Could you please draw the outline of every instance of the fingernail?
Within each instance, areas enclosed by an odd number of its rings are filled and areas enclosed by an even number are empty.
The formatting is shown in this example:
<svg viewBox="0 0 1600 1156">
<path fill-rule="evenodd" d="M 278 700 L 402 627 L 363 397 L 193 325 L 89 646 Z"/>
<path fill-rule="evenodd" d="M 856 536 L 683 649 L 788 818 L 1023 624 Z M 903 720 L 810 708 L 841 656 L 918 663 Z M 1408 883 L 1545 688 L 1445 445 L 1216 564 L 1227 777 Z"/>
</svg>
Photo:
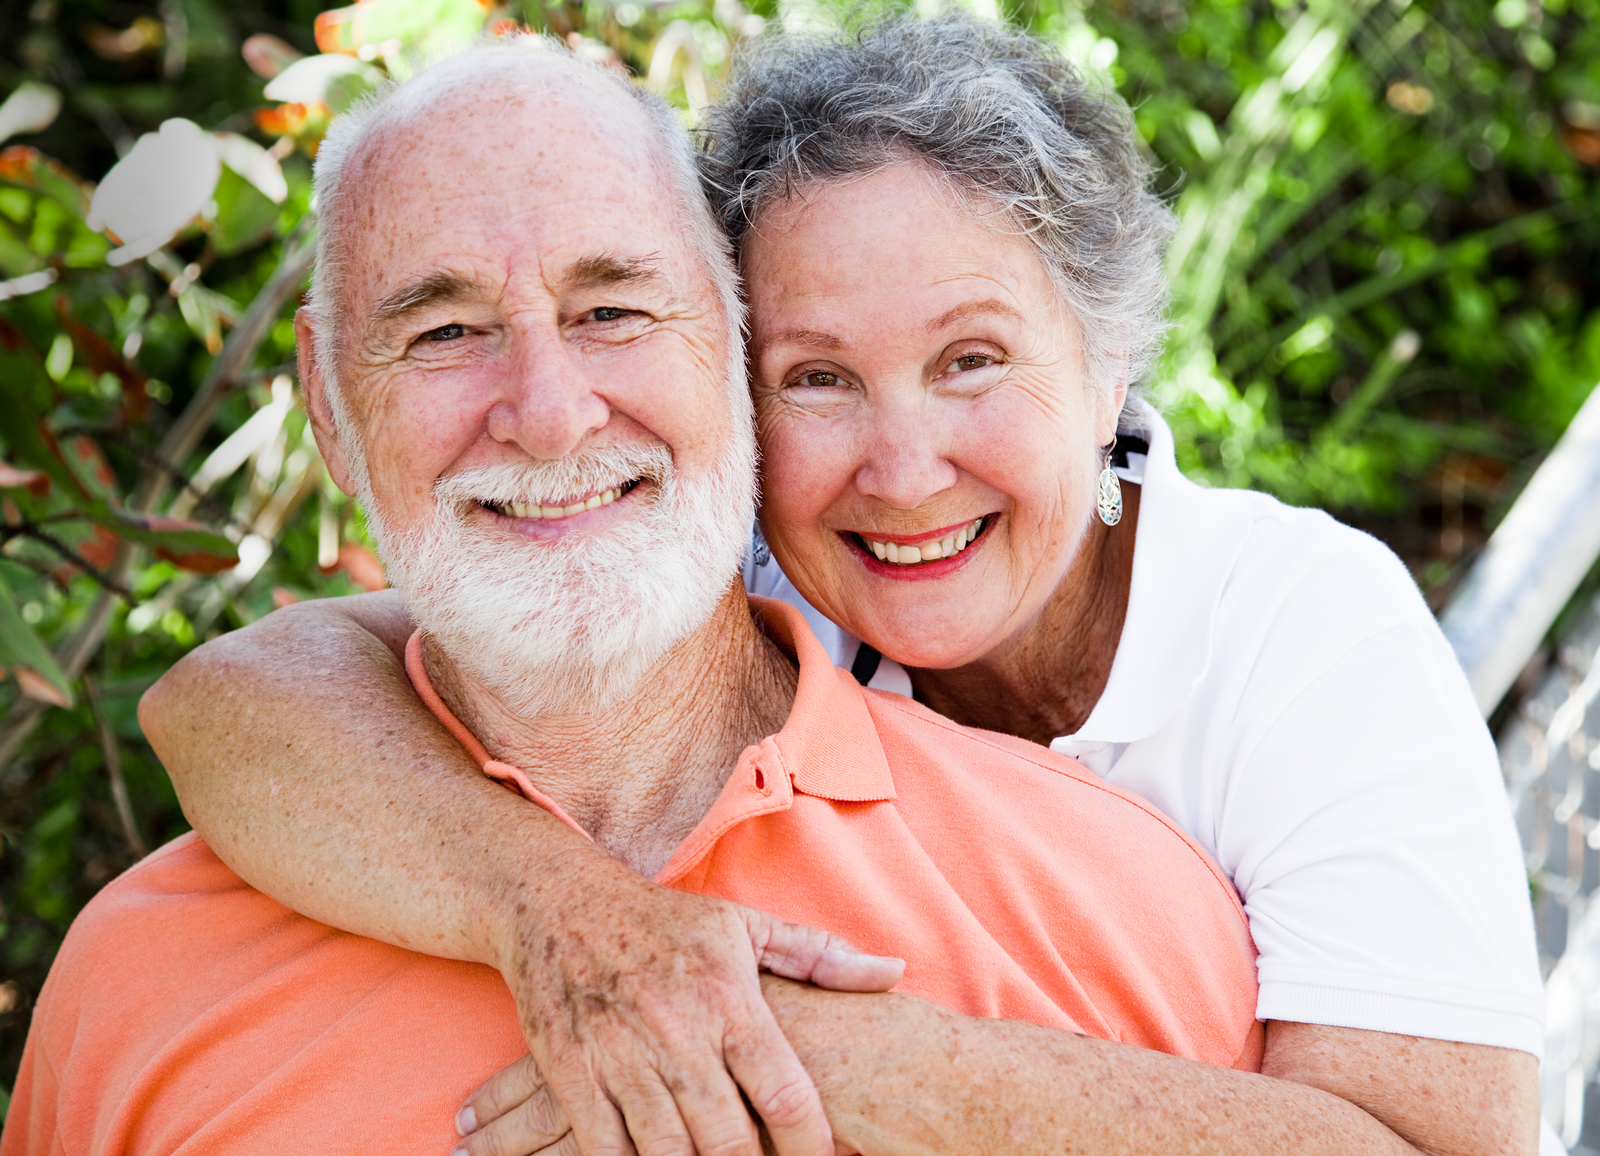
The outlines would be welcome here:
<svg viewBox="0 0 1600 1156">
<path fill-rule="evenodd" d="M 464 1137 L 475 1131 L 477 1127 L 477 1122 L 475 1109 L 469 1105 L 459 1111 L 455 1119 L 455 1124 L 458 1134 Z M 466 1156 L 465 1150 L 461 1150 L 451 1156 Z"/>
</svg>

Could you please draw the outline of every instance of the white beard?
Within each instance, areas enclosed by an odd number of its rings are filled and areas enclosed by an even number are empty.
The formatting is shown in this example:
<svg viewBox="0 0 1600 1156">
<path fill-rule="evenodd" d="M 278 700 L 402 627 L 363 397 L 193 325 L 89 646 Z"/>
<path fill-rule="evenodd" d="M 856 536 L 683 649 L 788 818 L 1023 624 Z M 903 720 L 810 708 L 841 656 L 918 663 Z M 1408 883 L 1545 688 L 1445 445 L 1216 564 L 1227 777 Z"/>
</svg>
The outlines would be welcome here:
<svg viewBox="0 0 1600 1156">
<path fill-rule="evenodd" d="M 404 533 L 390 532 L 365 486 L 361 493 L 388 576 L 404 597 L 417 623 L 447 655 L 523 717 L 606 705 L 630 694 L 667 651 L 705 623 L 740 569 L 748 545 L 755 501 L 755 441 L 747 416 L 736 409 L 730 445 L 705 479 L 687 481 L 677 473 L 666 446 L 612 447 L 549 463 L 532 462 L 477 468 L 443 478 L 435 484 L 436 516 L 430 525 Z M 638 477 L 654 483 L 653 492 L 636 492 L 628 502 L 638 507 L 610 528 L 550 542 L 529 541 L 468 513 L 476 503 L 532 502 L 599 492 Z"/>
</svg>

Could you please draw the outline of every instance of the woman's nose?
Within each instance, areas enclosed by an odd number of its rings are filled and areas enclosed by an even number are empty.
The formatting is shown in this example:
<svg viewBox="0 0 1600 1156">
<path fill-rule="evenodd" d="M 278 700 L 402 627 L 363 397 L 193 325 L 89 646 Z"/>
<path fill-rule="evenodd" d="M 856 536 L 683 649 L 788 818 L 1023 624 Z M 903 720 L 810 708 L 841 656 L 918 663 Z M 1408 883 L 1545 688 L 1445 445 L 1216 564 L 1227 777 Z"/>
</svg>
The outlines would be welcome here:
<svg viewBox="0 0 1600 1156">
<path fill-rule="evenodd" d="M 857 491 L 898 508 L 912 510 L 957 482 L 957 471 L 949 459 L 951 434 L 937 404 L 924 403 L 905 406 L 873 407 L 866 456 L 855 477 Z"/>
<path fill-rule="evenodd" d="M 611 418 L 611 406 L 595 389 L 595 379 L 555 334 L 519 335 L 499 389 L 499 396 L 488 414 L 487 432 L 499 442 L 517 445 L 536 460 L 553 461 L 571 454 L 590 435 L 605 427 Z"/>
</svg>

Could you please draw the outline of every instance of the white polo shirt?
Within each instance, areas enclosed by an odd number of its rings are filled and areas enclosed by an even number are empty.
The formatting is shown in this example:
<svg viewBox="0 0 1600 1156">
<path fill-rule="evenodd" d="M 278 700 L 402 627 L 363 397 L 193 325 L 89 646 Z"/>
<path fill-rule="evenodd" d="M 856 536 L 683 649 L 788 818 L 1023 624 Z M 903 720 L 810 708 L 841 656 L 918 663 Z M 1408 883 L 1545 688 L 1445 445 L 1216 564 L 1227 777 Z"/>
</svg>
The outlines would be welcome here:
<svg viewBox="0 0 1600 1156">
<path fill-rule="evenodd" d="M 1081 730 L 1050 744 L 1108 780 L 1155 803 L 1207 847 L 1232 878 L 1243 900 L 1259 954 L 1259 1019 L 1320 1023 L 1542 1052 L 1543 1006 L 1527 881 L 1492 741 L 1454 656 L 1406 569 L 1384 545 L 1318 511 L 1292 508 L 1257 492 L 1200 488 L 1177 471 L 1170 431 L 1149 405 L 1133 405 L 1122 425 L 1149 441 L 1149 457 L 1131 456 L 1125 478 L 1142 483 L 1131 591 L 1125 624 L 1106 690 Z M 850 667 L 860 644 L 808 605 L 774 562 L 746 568 L 751 592 L 785 599 L 801 609 L 841 666 Z M 907 673 L 885 658 L 870 685 L 909 694 Z"/>
</svg>

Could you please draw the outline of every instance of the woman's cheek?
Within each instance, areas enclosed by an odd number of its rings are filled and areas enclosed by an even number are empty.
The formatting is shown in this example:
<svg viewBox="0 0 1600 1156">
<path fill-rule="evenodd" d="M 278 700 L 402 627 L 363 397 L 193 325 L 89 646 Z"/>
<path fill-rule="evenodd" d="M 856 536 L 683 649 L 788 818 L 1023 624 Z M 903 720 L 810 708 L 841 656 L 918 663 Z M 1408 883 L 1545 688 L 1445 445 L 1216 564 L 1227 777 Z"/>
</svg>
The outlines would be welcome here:
<svg viewBox="0 0 1600 1156">
<path fill-rule="evenodd" d="M 829 510 L 851 495 L 854 471 L 849 462 L 848 445 L 836 423 L 816 416 L 788 413 L 758 424 L 761 447 L 762 500 L 761 517 L 764 535 L 791 580 L 804 575 L 813 591 L 832 587 L 839 577 L 837 550 L 830 550 L 832 533 L 825 524 Z"/>
<path fill-rule="evenodd" d="M 836 423 L 814 415 L 790 412 L 769 415 L 769 420 L 757 422 L 761 449 L 764 504 L 794 513 L 815 522 L 832 501 L 848 489 L 853 473 L 849 465 L 843 432 Z"/>
</svg>

